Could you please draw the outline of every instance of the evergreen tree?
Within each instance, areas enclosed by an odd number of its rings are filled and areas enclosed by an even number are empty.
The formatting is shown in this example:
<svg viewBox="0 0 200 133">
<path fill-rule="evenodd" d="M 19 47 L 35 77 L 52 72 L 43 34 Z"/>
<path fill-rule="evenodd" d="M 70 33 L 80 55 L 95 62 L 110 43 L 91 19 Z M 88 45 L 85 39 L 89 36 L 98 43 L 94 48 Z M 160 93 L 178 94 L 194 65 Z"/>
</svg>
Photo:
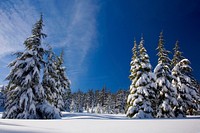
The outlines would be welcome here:
<svg viewBox="0 0 200 133">
<path fill-rule="evenodd" d="M 54 106 L 54 105 L 56 101 L 54 100 L 58 97 L 57 96 L 58 91 L 56 87 L 56 82 L 58 79 L 58 75 L 57 77 L 55 62 L 53 58 L 54 54 L 52 50 L 53 49 L 49 49 L 49 51 L 47 53 L 47 62 L 45 63 L 44 72 L 42 84 L 44 89 L 45 89 L 45 93 L 47 101 L 49 101 L 50 104 Z"/>
<path fill-rule="evenodd" d="M 140 55 L 139 53 L 139 68 L 135 67 L 136 69 L 136 75 L 134 79 L 132 81 L 131 90 L 130 94 L 131 93 L 128 98 L 129 104 L 132 105 L 128 108 L 127 115 L 127 116 L 137 118 L 153 118 L 154 112 L 153 113 L 152 103 L 154 98 L 155 100 L 155 88 L 154 77 L 151 71 L 151 67 L 148 54 L 147 55 L 146 50 L 143 45 L 144 45 L 144 41 L 142 36 L 140 43 L 139 48 Z"/>
<path fill-rule="evenodd" d="M 198 82 L 198 87 L 199 93 L 200 95 L 200 82 Z"/>
<path fill-rule="evenodd" d="M 48 101 L 50 105 L 56 108 L 56 104 L 57 102 L 56 100 L 58 96 L 59 92 L 58 88 L 57 87 L 58 76 L 56 72 L 55 55 L 52 50 L 52 48 L 51 48 L 46 52 L 47 54 L 47 62 L 45 63 L 44 72 L 42 83 L 42 85 L 45 91 L 45 96 L 47 101 Z M 57 111 L 58 111 L 60 115 L 61 117 L 61 113 L 58 107 Z"/>
<path fill-rule="evenodd" d="M 68 91 L 69 92 L 70 90 L 70 82 L 67 77 L 65 73 L 66 69 L 67 68 L 63 67 L 63 50 L 61 54 L 58 58 L 57 56 L 56 65 L 56 71 L 58 78 L 58 79 L 56 86 L 57 90 L 58 88 L 58 93 L 55 106 L 61 110 L 65 110 L 64 107 L 64 103 L 67 99 L 66 100 L 67 96 L 66 97 Z"/>
<path fill-rule="evenodd" d="M 130 95 L 129 93 L 127 101 L 127 106 L 128 110 L 127 110 L 126 114 L 128 117 L 132 117 L 136 114 L 135 113 L 137 110 L 133 108 L 133 103 L 136 98 L 134 97 L 136 96 L 135 92 L 137 89 L 135 85 L 137 80 L 138 77 L 139 79 L 140 69 L 141 69 L 139 60 L 138 56 L 137 45 L 136 40 L 134 40 L 134 46 L 132 50 L 133 56 L 132 55 L 132 60 L 130 64 L 131 68 L 130 71 L 131 73 L 129 77 L 132 82 L 130 86 Z"/>
<path fill-rule="evenodd" d="M 125 90 L 121 90 L 121 89 L 117 91 L 116 96 L 115 112 L 115 113 L 119 114 L 117 113 L 121 113 L 124 114 L 125 112 L 126 103 L 127 99 L 126 91 Z"/>
<path fill-rule="evenodd" d="M 171 118 L 175 117 L 174 111 L 175 109 L 178 105 L 176 98 L 177 93 L 176 88 L 173 87 L 171 83 L 171 82 L 173 78 L 171 74 L 170 67 L 171 61 L 168 56 L 169 53 L 171 53 L 164 48 L 164 43 L 163 34 L 161 31 L 157 49 L 158 51 L 158 63 L 154 70 L 155 76 L 156 76 L 157 92 L 157 100 L 158 98 L 157 105 L 157 117 L 160 118 Z"/>
<path fill-rule="evenodd" d="M 193 76 L 191 75 L 192 69 L 189 65 L 190 63 L 188 59 L 183 59 L 178 63 L 176 64 L 172 71 L 172 75 L 176 77 L 173 81 L 173 85 L 177 87 L 178 95 L 178 100 L 179 106 L 177 110 L 176 111 L 176 115 L 179 117 L 184 117 L 187 115 L 185 114 L 193 115 L 197 112 L 198 108 L 198 103 L 200 99 L 199 95 L 198 88 L 195 87 L 192 82 Z"/>
<path fill-rule="evenodd" d="M 175 116 L 181 118 L 179 117 L 184 117 L 186 116 L 184 111 L 182 107 L 180 106 L 182 102 L 181 93 L 179 90 L 178 79 L 177 81 L 178 77 L 176 76 L 180 76 L 180 65 L 178 64 L 184 57 L 182 56 L 182 52 L 180 52 L 179 43 L 180 42 L 176 41 L 175 46 L 173 50 L 174 50 L 174 53 L 173 58 L 171 64 L 172 62 L 172 68 L 173 66 L 172 73 L 173 78 L 172 83 L 173 87 L 176 88 L 177 92 L 177 99 L 179 106 L 174 110 L 175 114 Z"/>
<path fill-rule="evenodd" d="M 155 102 L 156 94 L 156 89 L 155 76 L 153 72 L 152 74 L 152 68 L 150 62 L 149 57 L 146 50 L 144 46 L 144 41 L 142 36 L 141 41 L 139 47 L 140 54 L 140 58 L 142 70 L 142 74 L 143 72 L 141 79 L 144 80 L 144 82 L 139 84 L 141 84 L 141 87 L 145 87 L 146 88 L 148 93 L 150 94 L 147 95 L 145 94 L 147 103 L 151 103 L 147 105 L 150 107 L 149 108 L 153 109 L 153 112 L 152 110 L 151 114 L 154 118 L 156 107 L 156 100 Z M 144 94 L 146 90 L 144 88 Z M 143 76 L 143 79 L 142 78 Z"/>
<path fill-rule="evenodd" d="M 112 94 L 109 92 L 108 91 L 106 98 L 104 108 L 103 113 L 110 114 L 116 113 L 115 112 L 115 99 L 116 99 L 114 94 Z"/>
<path fill-rule="evenodd" d="M 99 103 L 100 105 L 100 91 L 98 90 L 96 90 L 94 96 L 95 94 L 95 100 L 94 104 L 95 108 Z"/>
<path fill-rule="evenodd" d="M 70 105 L 70 112 L 74 112 L 73 113 L 77 112 L 78 108 L 77 110 L 77 105 L 75 99 L 72 99 L 72 101 Z"/>
<path fill-rule="evenodd" d="M 64 107 L 65 111 L 70 112 L 70 107 L 72 100 L 72 94 L 71 89 L 67 89 L 67 91 L 64 97 Z"/>
<path fill-rule="evenodd" d="M 95 103 L 95 99 L 93 90 L 88 90 L 88 92 L 86 94 L 86 111 L 90 113 L 93 113 L 94 111 Z"/>
<path fill-rule="evenodd" d="M 77 112 L 83 112 L 84 111 L 83 107 L 84 103 L 83 104 L 84 99 L 83 95 L 84 97 L 84 95 L 82 91 L 80 90 L 78 90 L 77 94 L 76 92 L 77 96 L 76 94 L 77 108 Z"/>
<path fill-rule="evenodd" d="M 106 98 L 106 87 L 103 87 L 100 91 L 98 90 L 95 91 L 94 98 L 95 99 L 94 102 L 94 112 L 97 113 L 104 113 L 105 112 L 105 108 L 106 104 L 105 106 Z"/>
<path fill-rule="evenodd" d="M 0 86 L 0 111 L 2 107 L 3 108 L 4 108 L 5 100 L 5 92 L 4 92 L 6 88 L 5 86 Z"/>
<path fill-rule="evenodd" d="M 84 101 L 85 101 L 84 97 L 85 99 L 84 94 L 80 89 L 78 91 L 72 94 L 72 101 L 70 107 L 70 111 L 73 112 L 77 112 L 82 113 L 84 110 Z"/>
<path fill-rule="evenodd" d="M 178 39 L 175 44 L 175 46 L 173 50 L 174 50 L 174 53 L 173 58 L 171 64 L 172 62 L 172 67 L 173 67 L 179 62 L 183 59 L 185 58 L 182 56 L 182 52 L 180 52 L 179 43 Z"/>
<path fill-rule="evenodd" d="M 83 112 L 86 111 L 88 106 L 87 105 L 87 97 L 86 93 L 83 93 Z"/>
<path fill-rule="evenodd" d="M 54 118 L 60 118 L 56 110 L 50 106 L 46 100 L 45 99 L 44 94 L 44 90 L 40 82 L 40 76 L 41 64 L 44 64 L 43 58 L 44 50 L 41 45 L 42 38 L 45 38 L 46 36 L 42 31 L 43 23 L 42 14 L 41 17 L 39 21 L 33 26 L 32 32 L 32 36 L 31 36 L 25 40 L 24 44 L 26 48 L 24 52 L 19 54 L 17 54 L 17 59 L 16 59 L 8 65 L 11 69 L 11 72 L 9 74 L 6 79 L 9 80 L 8 85 L 6 92 L 6 98 L 5 111 L 3 114 L 3 118 L 16 119 L 33 119 L 37 118 L 42 119 L 49 118 L 47 119 Z"/>
<path fill-rule="evenodd" d="M 100 100 L 99 103 L 100 101 L 100 106 L 105 107 L 105 103 L 107 95 L 107 91 L 105 85 L 100 92 L 100 96 L 99 94 L 100 98 L 99 96 Z"/>
<path fill-rule="evenodd" d="M 130 64 L 131 68 L 130 71 L 131 73 L 129 77 L 131 81 L 132 80 L 133 80 L 136 75 L 137 68 L 138 70 L 140 66 L 139 61 L 137 49 L 137 44 L 135 39 L 134 41 L 134 47 L 132 49 L 133 57 L 132 55 L 132 60 Z"/>
</svg>

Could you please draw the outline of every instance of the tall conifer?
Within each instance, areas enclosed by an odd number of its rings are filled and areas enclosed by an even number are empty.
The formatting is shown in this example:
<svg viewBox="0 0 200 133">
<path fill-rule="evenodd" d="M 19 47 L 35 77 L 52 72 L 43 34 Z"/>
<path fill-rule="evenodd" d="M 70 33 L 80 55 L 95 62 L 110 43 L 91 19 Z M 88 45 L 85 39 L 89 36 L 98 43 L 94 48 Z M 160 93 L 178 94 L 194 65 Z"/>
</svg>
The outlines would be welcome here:
<svg viewBox="0 0 200 133">
<path fill-rule="evenodd" d="M 139 56 L 138 58 L 137 50 L 136 41 L 134 41 L 133 56 L 131 63 L 131 73 L 130 78 L 132 81 L 132 83 L 130 87 L 130 93 L 128 97 L 127 104 L 128 102 L 128 109 L 127 113 L 126 113 L 128 117 L 139 118 L 153 118 L 154 112 L 152 105 L 153 100 L 151 99 L 155 99 L 155 87 L 153 74 L 151 72 L 151 67 L 148 54 L 147 55 L 146 50 L 143 45 L 144 45 L 144 40 L 142 36 L 139 47 Z"/>
<path fill-rule="evenodd" d="M 156 77 L 156 81 L 157 91 L 156 89 L 157 95 L 157 117 L 160 118 L 171 118 L 175 117 L 174 110 L 178 105 L 176 98 L 177 93 L 176 88 L 173 87 L 171 83 L 171 82 L 173 78 L 171 74 L 170 65 L 171 67 L 171 61 L 167 54 L 171 53 L 164 48 L 164 43 L 163 32 L 161 32 L 159 37 L 159 41 L 157 49 L 158 51 L 158 63 L 154 70 L 154 72 Z"/>
</svg>

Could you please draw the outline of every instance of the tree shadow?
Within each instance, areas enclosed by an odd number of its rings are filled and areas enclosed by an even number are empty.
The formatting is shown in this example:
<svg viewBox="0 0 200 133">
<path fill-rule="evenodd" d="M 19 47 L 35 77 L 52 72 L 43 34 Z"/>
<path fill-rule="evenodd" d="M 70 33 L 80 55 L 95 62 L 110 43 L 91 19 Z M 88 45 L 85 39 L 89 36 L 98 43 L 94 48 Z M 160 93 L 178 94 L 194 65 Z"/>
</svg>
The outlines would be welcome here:
<svg viewBox="0 0 200 133">
<path fill-rule="evenodd" d="M 12 124 L 3 122 L 0 122 L 0 125 L 11 126 L 21 126 L 25 127 L 26 126 L 16 124 Z"/>
<path fill-rule="evenodd" d="M 83 113 L 71 113 L 67 114 L 63 114 L 63 118 L 70 119 L 92 119 L 107 120 L 127 120 L 127 118 L 125 117 L 119 116 L 115 116 L 103 114 L 97 114 Z"/>
<path fill-rule="evenodd" d="M 180 120 L 195 119 L 200 119 L 200 116 L 191 116 L 183 118 L 152 118 L 150 119 L 146 118 L 142 119 L 136 118 L 138 119 L 134 118 L 129 118 L 125 116 L 124 117 L 122 116 L 113 115 L 112 117 L 112 115 L 104 114 L 83 113 L 66 113 L 68 114 L 63 114 L 62 118 L 65 120 L 81 119 L 85 119 L 98 120 Z"/>
<path fill-rule="evenodd" d="M 26 131 L 22 131 L 12 130 L 4 129 L 0 129 L 0 133 L 36 133 L 38 132 L 33 132 L 28 130 Z"/>
</svg>

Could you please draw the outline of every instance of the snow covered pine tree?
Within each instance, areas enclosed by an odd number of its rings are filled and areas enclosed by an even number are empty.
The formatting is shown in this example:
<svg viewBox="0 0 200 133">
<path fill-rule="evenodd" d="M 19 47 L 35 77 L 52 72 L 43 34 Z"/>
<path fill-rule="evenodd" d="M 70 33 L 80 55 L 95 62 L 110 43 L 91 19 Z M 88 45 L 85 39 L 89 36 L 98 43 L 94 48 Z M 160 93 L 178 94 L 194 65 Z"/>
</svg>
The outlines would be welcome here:
<svg viewBox="0 0 200 133">
<path fill-rule="evenodd" d="M 128 117 L 139 118 L 152 118 L 154 117 L 153 102 L 154 104 L 153 99 L 155 99 L 155 82 L 153 74 L 151 71 L 151 67 L 148 54 L 147 55 L 146 50 L 143 45 L 144 45 L 144 40 L 142 36 L 139 47 L 140 54 L 138 59 L 137 50 L 137 45 L 135 40 L 134 42 L 133 55 L 131 63 L 131 73 L 130 78 L 132 81 L 132 83 L 130 87 L 130 94 L 129 94 L 127 102 L 128 106 L 128 110 L 126 114 Z"/>
<path fill-rule="evenodd" d="M 112 114 L 116 113 L 115 110 L 115 102 L 116 100 L 115 95 L 111 94 L 110 92 L 106 92 L 106 96 L 104 104 L 103 111 L 102 113 Z"/>
<path fill-rule="evenodd" d="M 72 101 L 70 106 L 71 110 L 71 112 L 78 112 L 82 113 L 84 110 L 84 102 L 83 104 L 84 100 L 84 93 L 80 90 L 79 89 L 76 93 L 72 94 Z"/>
<path fill-rule="evenodd" d="M 1 85 L 0 86 L 0 110 L 3 110 L 5 101 L 5 93 L 4 95 L 5 92 L 4 91 L 6 87 L 7 86 Z"/>
<path fill-rule="evenodd" d="M 85 99 L 86 103 L 86 111 L 89 113 L 94 113 L 94 103 L 95 105 L 94 100 L 95 100 L 94 93 L 92 89 L 88 90 L 88 92 L 86 94 L 86 101 Z"/>
<path fill-rule="evenodd" d="M 171 74 L 170 67 L 171 67 L 170 64 L 171 61 L 168 56 L 169 52 L 164 47 L 164 45 L 163 32 L 161 32 L 159 37 L 159 41 L 157 49 L 158 51 L 158 63 L 154 70 L 155 76 L 156 76 L 157 96 L 158 101 L 157 102 L 157 117 L 160 118 L 173 118 L 175 117 L 174 110 L 178 105 L 178 103 L 176 99 L 177 93 L 176 88 L 173 87 L 171 83 L 171 82 L 173 78 Z"/>
<path fill-rule="evenodd" d="M 56 72 L 55 55 L 52 50 L 52 48 L 48 48 L 50 49 L 46 51 L 47 55 L 47 62 L 45 63 L 44 72 L 42 83 L 43 89 L 44 87 L 46 99 L 52 106 L 57 108 L 57 111 L 59 111 L 61 115 L 61 112 L 60 111 L 56 106 L 58 96 L 59 98 L 58 94 L 59 96 L 59 91 L 57 87 L 58 76 Z"/>
<path fill-rule="evenodd" d="M 173 58 L 171 64 L 172 68 L 183 59 L 185 58 L 182 56 L 182 52 L 180 50 L 179 45 L 179 41 L 177 40 L 175 44 L 175 46 L 173 50 L 174 50 L 174 53 Z"/>
<path fill-rule="evenodd" d="M 127 97 L 127 92 L 125 90 L 119 89 L 121 90 L 118 90 L 116 94 L 115 93 L 116 97 L 115 95 L 116 99 L 115 102 L 116 100 L 115 107 L 115 113 L 118 114 L 119 113 L 124 114 L 126 109 L 125 110 L 127 98 L 128 96 Z"/>
<path fill-rule="evenodd" d="M 43 58 L 44 50 L 41 45 L 41 40 L 47 36 L 42 32 L 43 23 L 42 14 L 40 20 L 36 22 L 36 23 L 33 27 L 31 36 L 25 40 L 24 44 L 26 48 L 24 52 L 20 53 L 14 61 L 9 64 L 9 67 L 11 67 L 11 71 L 7 77 L 6 79 L 9 80 L 8 86 L 7 87 L 6 94 L 5 111 L 3 114 L 2 118 L 13 119 L 45 119 L 60 118 L 59 112 L 56 111 L 45 99 L 44 94 L 44 90 L 40 82 L 40 76 L 41 64 L 43 64 Z"/>
<path fill-rule="evenodd" d="M 179 106 L 176 112 L 177 117 L 185 117 L 187 113 L 189 115 L 193 115 L 197 112 L 198 108 L 198 103 L 200 99 L 199 95 L 198 88 L 195 87 L 191 82 L 193 78 L 191 74 L 192 70 L 192 69 L 189 65 L 190 63 L 188 59 L 183 59 L 175 65 L 172 71 L 172 74 L 175 78 L 172 83 L 177 89 L 178 95 L 177 99 L 178 99 Z"/>
<path fill-rule="evenodd" d="M 182 96 L 181 92 L 182 93 L 179 89 L 178 80 L 178 76 L 180 76 L 181 75 L 180 70 L 180 66 L 178 65 L 181 60 L 185 58 L 182 56 L 182 52 L 180 50 L 179 45 L 179 41 L 177 40 L 175 44 L 175 46 L 173 50 L 174 50 L 174 53 L 173 58 L 171 63 L 172 69 L 172 74 L 173 78 L 172 83 L 173 87 L 177 90 L 177 98 L 178 104 L 179 104 L 177 108 L 175 108 L 174 112 L 176 117 L 180 118 L 182 117 L 186 117 L 186 114 L 183 107 L 185 107 L 185 105 L 186 104 L 182 105 L 183 101 Z"/>
<path fill-rule="evenodd" d="M 63 58 L 64 52 L 62 51 L 60 56 L 58 58 L 57 56 L 56 65 L 56 71 L 58 78 L 56 85 L 57 89 L 58 89 L 58 93 L 56 101 L 55 106 L 62 111 L 64 111 L 65 103 L 66 102 L 68 97 L 67 96 L 71 90 L 70 89 L 70 82 L 66 75 L 65 70 L 66 72 L 66 68 L 64 67 L 63 66 L 63 62 L 64 64 Z"/>
<path fill-rule="evenodd" d="M 140 73 L 140 65 L 138 56 L 137 45 L 136 40 L 134 40 L 134 46 L 132 50 L 133 55 L 132 60 L 130 64 L 131 68 L 130 71 L 131 73 L 129 77 L 132 82 L 132 84 L 130 86 L 130 94 L 128 96 L 127 103 L 128 109 L 126 113 L 126 114 L 128 117 L 132 117 L 138 112 L 136 112 L 137 110 L 133 108 L 133 104 L 135 103 L 133 103 L 136 98 L 135 99 L 136 95 L 135 93 L 136 91 L 137 90 L 135 86 L 137 78 L 138 78 L 138 74 Z"/>
</svg>

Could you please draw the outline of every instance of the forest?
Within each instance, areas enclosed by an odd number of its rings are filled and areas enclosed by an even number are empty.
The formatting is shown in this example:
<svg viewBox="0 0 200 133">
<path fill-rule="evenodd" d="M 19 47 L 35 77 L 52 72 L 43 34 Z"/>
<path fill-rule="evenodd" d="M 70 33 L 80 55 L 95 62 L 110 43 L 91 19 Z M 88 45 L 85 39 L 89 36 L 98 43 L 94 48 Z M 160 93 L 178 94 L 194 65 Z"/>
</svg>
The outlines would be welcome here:
<svg viewBox="0 0 200 133">
<path fill-rule="evenodd" d="M 150 62 L 150 58 L 145 48 L 144 37 L 142 36 L 138 45 L 135 39 L 132 51 L 133 55 L 130 64 L 130 75 L 129 77 L 131 81 L 130 88 L 120 89 L 116 93 L 111 93 L 105 86 L 99 90 L 89 90 L 85 93 L 80 90 L 76 92 L 72 92 L 70 86 L 70 81 L 67 76 L 67 70 L 62 63 L 64 62 L 63 51 L 59 56 L 55 54 L 50 45 L 47 49 L 43 48 L 42 41 L 48 36 L 42 32 L 44 24 L 43 23 L 43 15 L 34 25 L 32 31 L 32 35 L 24 41 L 24 51 L 18 52 L 14 54 L 16 59 L 9 63 L 10 73 L 5 78 L 8 82 L 8 84 L 1 87 L 0 98 L 0 104 L 3 108 L 4 112 L 2 116 L 3 119 L 60 119 L 62 116 L 62 111 L 73 112 L 81 112 L 107 114 L 126 114 L 127 117 L 134 118 L 182 118 L 187 116 L 185 115 L 195 115 L 199 114 L 200 102 L 199 84 L 193 75 L 189 60 L 183 56 L 180 50 L 178 41 L 175 43 L 173 59 L 168 58 L 170 51 L 166 50 L 164 46 L 164 42 L 163 32 L 160 33 L 157 50 L 158 62 L 157 66 L 153 69 Z"/>
</svg>

